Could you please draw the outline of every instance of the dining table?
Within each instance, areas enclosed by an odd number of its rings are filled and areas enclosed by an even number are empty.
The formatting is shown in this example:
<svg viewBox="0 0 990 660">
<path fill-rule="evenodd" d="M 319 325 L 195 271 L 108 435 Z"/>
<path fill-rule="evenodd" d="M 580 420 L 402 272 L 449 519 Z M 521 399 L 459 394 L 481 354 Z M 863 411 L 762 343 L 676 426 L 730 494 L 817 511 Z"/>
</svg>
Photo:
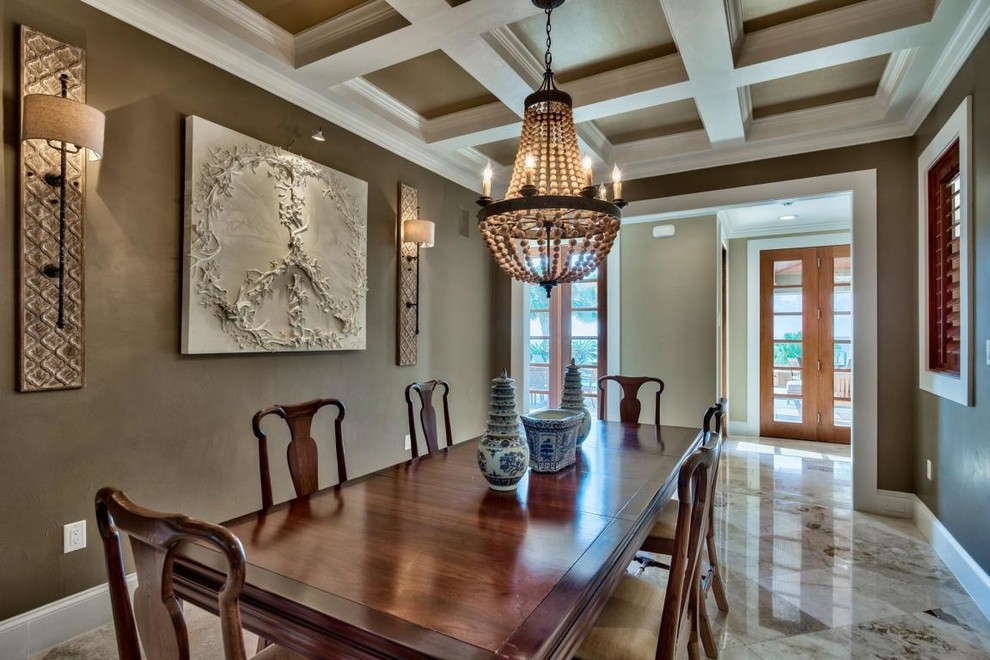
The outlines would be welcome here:
<svg viewBox="0 0 990 660">
<path fill-rule="evenodd" d="M 241 539 L 247 558 L 246 582 L 240 603 L 244 627 L 270 641 L 309 658 L 570 658 L 591 627 L 654 524 L 655 517 L 675 494 L 680 465 L 701 442 L 700 428 L 594 421 L 588 439 L 577 448 L 576 464 L 553 474 L 529 471 L 513 492 L 492 491 L 477 465 L 478 438 L 222 523 Z M 225 575 L 224 558 L 204 545 L 185 545 L 175 557 L 174 589 L 181 599 L 214 612 Z"/>
</svg>

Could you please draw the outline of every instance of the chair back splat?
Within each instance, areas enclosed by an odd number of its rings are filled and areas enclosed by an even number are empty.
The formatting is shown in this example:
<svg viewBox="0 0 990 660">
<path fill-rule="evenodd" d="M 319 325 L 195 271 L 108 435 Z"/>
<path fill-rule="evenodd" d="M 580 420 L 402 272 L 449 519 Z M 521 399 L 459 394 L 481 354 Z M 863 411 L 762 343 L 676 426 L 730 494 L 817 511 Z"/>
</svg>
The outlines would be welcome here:
<svg viewBox="0 0 990 660">
<path fill-rule="evenodd" d="M 291 438 L 287 448 L 287 459 L 290 473 L 297 498 L 318 491 L 318 456 L 317 445 L 311 434 L 313 418 L 320 409 L 330 405 L 337 409 L 337 415 L 334 421 L 335 449 L 339 483 L 347 481 L 346 461 L 343 448 L 342 427 L 345 411 L 343 403 L 336 399 L 318 399 L 306 403 L 294 405 L 275 405 L 257 412 L 252 419 L 252 427 L 259 444 L 259 460 L 263 508 L 268 509 L 273 505 L 273 501 L 267 435 L 261 428 L 261 421 L 271 414 L 283 419 L 289 428 Z"/>
<path fill-rule="evenodd" d="M 437 412 L 434 402 L 434 395 L 440 387 L 444 388 L 442 393 L 444 428 L 447 448 L 453 445 L 452 438 L 449 404 L 450 387 L 448 382 L 441 380 L 432 380 L 421 382 L 415 382 L 407 386 L 405 390 L 405 398 L 407 405 L 412 457 L 417 458 L 419 454 L 417 427 L 415 417 L 415 408 L 411 392 L 417 392 L 420 403 L 420 424 L 426 444 L 426 453 L 433 453 L 439 451 L 439 440 L 437 422 Z"/>
<path fill-rule="evenodd" d="M 614 381 L 621 387 L 622 395 L 619 405 L 620 421 L 628 423 L 639 423 L 642 405 L 637 395 L 641 388 L 648 383 L 656 383 L 654 424 L 659 427 L 661 423 L 661 396 L 665 387 L 663 381 L 654 377 L 633 377 L 617 375 L 608 375 L 598 378 L 599 402 L 599 420 L 606 420 L 606 386 L 609 381 Z"/>
</svg>

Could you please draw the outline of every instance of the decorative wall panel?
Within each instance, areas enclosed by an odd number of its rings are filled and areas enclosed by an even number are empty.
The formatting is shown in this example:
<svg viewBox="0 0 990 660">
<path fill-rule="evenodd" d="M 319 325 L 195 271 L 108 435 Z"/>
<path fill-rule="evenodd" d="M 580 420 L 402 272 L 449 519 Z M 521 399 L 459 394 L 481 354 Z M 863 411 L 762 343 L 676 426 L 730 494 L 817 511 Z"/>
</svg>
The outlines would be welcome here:
<svg viewBox="0 0 990 660">
<path fill-rule="evenodd" d="M 397 219 L 397 284 L 398 288 L 397 303 L 397 366 L 410 366 L 416 364 L 418 355 L 418 337 L 416 333 L 416 324 L 417 307 L 408 303 L 418 305 L 416 279 L 416 265 L 414 260 L 417 256 L 417 245 L 403 242 L 403 222 L 408 219 L 418 219 L 418 190 L 400 182 L 398 194 L 399 200 Z"/>
<path fill-rule="evenodd" d="M 81 388 L 85 383 L 84 304 L 84 243 L 83 238 L 85 175 L 85 153 L 69 154 L 67 158 L 66 183 L 65 320 L 65 328 L 56 327 L 58 312 L 58 280 L 42 273 L 45 266 L 59 263 L 59 190 L 44 181 L 45 174 L 59 172 L 60 152 L 41 139 L 21 142 L 20 184 L 20 391 L 37 391 Z M 81 102 L 86 101 L 85 52 L 26 26 L 21 26 L 21 98 L 28 94 L 61 95 L 60 74 L 68 73 L 70 81 L 68 97 Z"/>
<path fill-rule="evenodd" d="M 186 118 L 186 198 L 182 353 L 230 353 L 296 351 L 361 350 L 366 347 L 367 235 L 367 183 L 195 116 Z"/>
</svg>

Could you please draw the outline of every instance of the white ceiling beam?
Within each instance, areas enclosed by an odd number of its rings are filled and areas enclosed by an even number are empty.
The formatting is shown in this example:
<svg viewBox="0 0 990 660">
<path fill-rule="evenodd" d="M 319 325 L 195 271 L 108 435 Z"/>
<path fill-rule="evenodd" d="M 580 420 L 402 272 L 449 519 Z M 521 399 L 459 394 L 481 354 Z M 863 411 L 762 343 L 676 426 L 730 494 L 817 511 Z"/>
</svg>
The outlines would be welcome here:
<svg viewBox="0 0 990 660">
<path fill-rule="evenodd" d="M 733 38 L 729 30 L 729 21 L 725 0 L 693 0 L 687 3 L 680 0 L 660 0 L 672 35 L 690 80 L 695 83 L 695 99 L 698 111 L 712 144 L 745 140 L 747 119 L 744 115 L 737 88 L 733 81 L 734 64 Z"/>
<path fill-rule="evenodd" d="M 400 28 L 401 18 L 385 0 L 369 0 L 341 14 L 301 32 L 294 37 L 294 65 L 300 67 L 354 46 L 359 41 L 366 40 L 367 35 L 375 31 L 381 34 Z"/>
<path fill-rule="evenodd" d="M 471 36 L 479 36 L 505 24 L 526 18 L 542 11 L 528 2 L 505 2 L 501 0 L 474 0 L 453 8 L 441 0 L 395 0 L 388 3 L 411 24 L 305 65 L 301 69 L 319 78 L 324 85 L 330 87 L 433 51 Z"/>
<path fill-rule="evenodd" d="M 896 35 L 905 30 L 925 25 L 932 19 L 936 0 L 865 0 L 848 6 L 793 21 L 746 35 L 736 64 L 741 70 L 765 62 L 780 61 L 794 55 L 828 53 L 830 47 L 841 45 L 843 51 L 836 63 L 840 63 L 900 49 L 903 46 L 872 45 L 886 35 Z M 819 59 L 819 69 L 823 62 Z"/>
</svg>

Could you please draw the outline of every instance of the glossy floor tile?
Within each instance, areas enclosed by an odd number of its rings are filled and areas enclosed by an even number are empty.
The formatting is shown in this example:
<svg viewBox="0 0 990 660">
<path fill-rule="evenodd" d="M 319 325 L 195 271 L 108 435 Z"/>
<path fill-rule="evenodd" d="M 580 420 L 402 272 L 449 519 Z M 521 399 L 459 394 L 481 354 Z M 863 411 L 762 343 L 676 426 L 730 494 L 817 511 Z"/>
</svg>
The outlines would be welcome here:
<svg viewBox="0 0 990 660">
<path fill-rule="evenodd" d="M 730 606 L 728 614 L 719 613 L 713 599 L 709 604 L 722 660 L 831 659 L 923 659 L 990 658 L 990 625 L 911 522 L 851 511 L 851 465 L 848 446 L 792 441 L 734 438 L 727 440 L 716 503 L 716 534 Z M 112 630 L 107 626 L 36 657 L 50 660 L 116 658 Z M 221 658 L 214 618 L 190 607 L 194 658 Z M 646 578 L 664 582 L 666 572 L 655 568 L 645 569 Z M 635 562 L 629 569 L 639 574 L 643 569 Z M 254 638 L 248 638 L 248 648 L 254 648 Z"/>
<path fill-rule="evenodd" d="M 729 614 L 719 613 L 712 599 L 709 604 L 723 658 L 775 660 L 781 658 L 849 659 L 939 658 L 990 658 L 990 625 L 912 522 L 851 511 L 851 465 L 848 446 L 777 440 L 734 438 L 727 441 L 716 505 L 716 534 L 730 605 Z"/>
</svg>

